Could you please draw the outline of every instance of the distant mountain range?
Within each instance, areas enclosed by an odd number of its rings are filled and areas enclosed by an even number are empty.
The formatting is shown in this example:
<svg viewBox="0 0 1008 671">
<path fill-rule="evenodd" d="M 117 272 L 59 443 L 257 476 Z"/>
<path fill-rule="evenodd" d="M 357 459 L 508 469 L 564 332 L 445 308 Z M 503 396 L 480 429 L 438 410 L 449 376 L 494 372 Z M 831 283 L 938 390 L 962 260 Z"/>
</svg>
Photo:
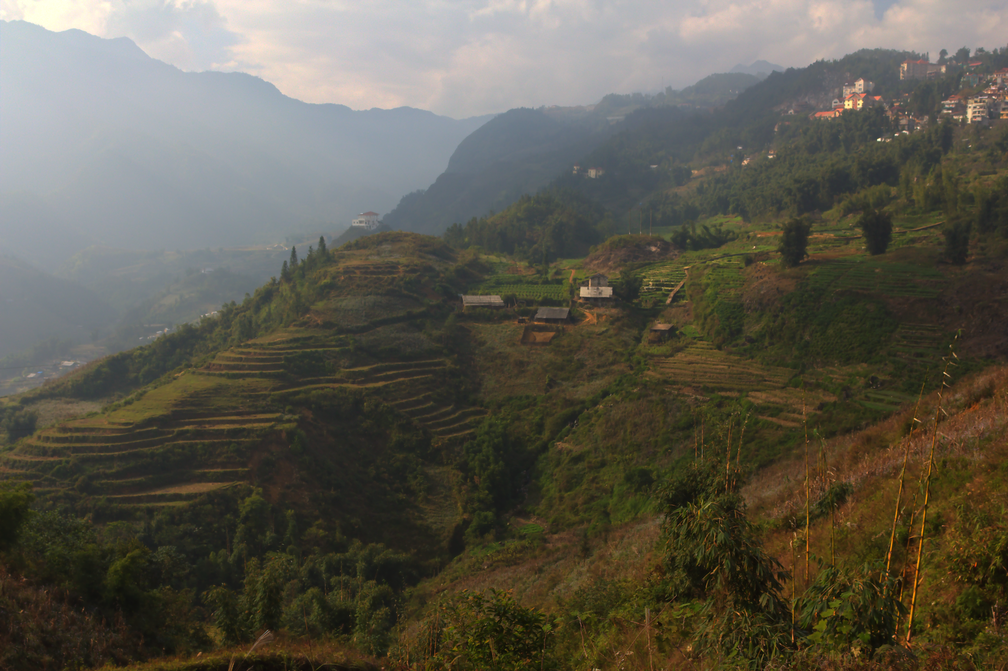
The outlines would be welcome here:
<svg viewBox="0 0 1008 671">
<path fill-rule="evenodd" d="M 282 95 L 273 85 L 244 73 L 187 73 L 149 57 L 127 38 L 105 40 L 77 30 L 55 33 L 22 21 L 0 22 L 0 193 L 0 249 L 51 269 L 89 243 L 126 248 L 204 248 L 280 240 L 297 231 L 340 232 L 358 211 L 391 209 L 402 195 L 431 183 L 446 166 L 457 144 L 491 117 L 456 120 L 413 108 L 355 111 L 344 106 L 307 104 Z"/>
</svg>

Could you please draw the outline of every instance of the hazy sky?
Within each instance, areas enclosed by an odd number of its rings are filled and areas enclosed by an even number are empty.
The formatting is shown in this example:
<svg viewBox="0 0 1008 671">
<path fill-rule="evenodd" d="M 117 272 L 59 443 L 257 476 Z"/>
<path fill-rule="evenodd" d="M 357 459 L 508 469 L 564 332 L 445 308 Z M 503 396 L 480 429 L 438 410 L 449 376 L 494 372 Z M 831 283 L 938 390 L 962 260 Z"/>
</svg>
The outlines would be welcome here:
<svg viewBox="0 0 1008 671">
<path fill-rule="evenodd" d="M 55 31 L 76 28 L 104 37 L 128 36 L 150 55 L 186 70 L 241 70 L 267 79 L 288 95 L 305 101 L 342 103 L 356 109 L 408 105 L 458 117 L 501 111 L 518 106 L 593 103 L 606 93 L 657 90 L 663 83 L 679 88 L 713 72 L 763 59 L 786 66 L 803 66 L 818 58 L 835 58 L 863 47 L 888 47 L 930 52 L 934 60 L 941 47 L 953 52 L 961 46 L 995 48 L 1008 43 L 1008 0 L 455 0 L 0 0 L 0 19 L 24 19 Z"/>
</svg>

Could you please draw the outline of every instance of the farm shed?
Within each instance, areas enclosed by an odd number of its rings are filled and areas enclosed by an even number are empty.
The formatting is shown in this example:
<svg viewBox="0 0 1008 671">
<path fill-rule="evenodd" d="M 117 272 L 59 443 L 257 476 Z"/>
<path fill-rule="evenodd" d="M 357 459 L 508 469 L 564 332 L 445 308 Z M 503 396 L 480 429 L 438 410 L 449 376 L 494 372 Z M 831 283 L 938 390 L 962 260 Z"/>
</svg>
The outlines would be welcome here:
<svg viewBox="0 0 1008 671">
<path fill-rule="evenodd" d="M 463 310 L 471 307 L 504 308 L 505 304 L 499 295 L 462 295 Z"/>
<path fill-rule="evenodd" d="M 534 322 L 547 323 L 552 323 L 561 324 L 568 321 L 570 308 L 544 307 L 539 309 L 534 318 Z"/>
<path fill-rule="evenodd" d="M 663 342 L 667 340 L 675 333 L 676 329 L 672 324 L 657 323 L 650 328 L 650 338 L 652 342 Z"/>
</svg>

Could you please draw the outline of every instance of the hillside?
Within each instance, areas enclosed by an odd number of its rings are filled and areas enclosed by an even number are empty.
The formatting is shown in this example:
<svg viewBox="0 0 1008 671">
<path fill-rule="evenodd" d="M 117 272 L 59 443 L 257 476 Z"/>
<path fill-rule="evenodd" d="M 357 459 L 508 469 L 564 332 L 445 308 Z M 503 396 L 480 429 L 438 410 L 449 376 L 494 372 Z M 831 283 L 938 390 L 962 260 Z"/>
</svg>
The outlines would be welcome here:
<svg viewBox="0 0 1008 671">
<path fill-rule="evenodd" d="M 591 119 L 568 121 L 554 119 L 541 110 L 514 109 L 493 119 L 461 142 L 449 161 L 447 169 L 427 189 L 406 195 L 384 219 L 387 225 L 394 228 L 428 234 L 440 234 L 453 223 L 462 222 L 496 209 L 501 211 L 524 194 L 536 192 L 604 139 L 610 130 Z"/>
<path fill-rule="evenodd" d="M 0 315 L 0 358 L 22 351 L 41 341 L 55 339 L 76 342 L 91 342 L 95 331 L 102 332 L 115 320 L 116 312 L 100 295 L 75 282 L 55 277 L 15 258 L 0 255 Z"/>
<path fill-rule="evenodd" d="M 1007 309 L 971 288 L 1008 282 L 998 258 L 977 255 L 966 269 L 936 263 L 941 238 L 933 229 L 898 220 L 893 249 L 881 257 L 865 257 L 858 238 L 838 233 L 832 221 L 814 226 L 809 260 L 790 271 L 777 265 L 775 229 L 731 220 L 723 223 L 738 236 L 725 246 L 653 259 L 632 252 L 634 236 L 613 238 L 582 262 L 562 262 L 543 273 L 506 256 L 462 254 L 433 239 L 401 233 L 380 233 L 308 259 L 243 302 L 151 346 L 121 354 L 7 404 L 4 412 L 31 412 L 53 402 L 114 401 L 100 412 L 41 427 L 0 454 L 5 477 L 30 480 L 44 505 L 139 530 L 155 519 L 143 542 L 152 548 L 173 546 L 194 568 L 203 556 L 216 558 L 177 584 L 203 594 L 221 578 L 243 599 L 237 558 L 316 549 L 318 560 L 382 543 L 399 557 L 407 582 L 378 580 L 392 596 L 457 556 L 449 573 L 417 592 L 491 584 L 517 586 L 524 601 L 556 609 L 562 602 L 522 581 L 493 576 L 542 562 L 578 542 L 600 567 L 616 559 L 602 537 L 655 539 L 653 485 L 703 451 L 736 435 L 741 463 L 769 474 L 800 452 L 802 425 L 831 440 L 913 405 L 920 382 L 933 374 L 953 332 L 963 330 L 956 349 L 962 365 L 953 380 L 1003 355 Z M 544 347 L 525 345 L 519 314 L 455 313 L 452 295 L 500 286 L 534 304 L 564 296 L 567 276 L 584 277 L 602 257 L 618 274 L 624 302 L 615 308 L 583 309 Z M 350 630 L 366 652 L 386 649 L 392 620 L 367 637 L 352 625 L 311 624 L 319 634 Z M 645 329 L 656 320 L 674 324 L 680 335 L 668 343 L 651 342 Z M 584 586 L 557 565 L 560 598 L 571 599 Z M 340 607 L 362 612 L 364 592 L 354 592 Z M 268 529 L 250 537 L 253 503 Z M 282 606 L 297 608 L 314 598 L 305 590 Z M 280 572 L 308 590 L 315 578 Z M 669 305 L 665 297 L 685 278 L 685 290 Z M 618 576 L 645 570 L 634 560 Z M 247 537 L 240 551 L 226 540 Z M 799 363 L 792 352 L 810 342 Z M 989 319 L 974 319 L 982 304 Z"/>
<path fill-rule="evenodd" d="M 1003 123 L 983 129 L 938 123 L 898 136 L 887 116 L 871 109 L 824 122 L 787 114 L 791 104 L 847 65 L 886 64 L 900 55 L 886 51 L 772 75 L 717 112 L 692 115 L 656 108 L 635 112 L 593 156 L 614 161 L 601 178 L 558 183 L 434 238 L 395 230 L 361 237 L 335 249 L 298 247 L 256 292 L 143 347 L 111 356 L 26 394 L 2 399 L 0 465 L 0 557 L 14 577 L 17 631 L 43 632 L 67 661 L 86 634 L 107 647 L 90 659 L 129 662 L 178 653 L 180 668 L 202 668 L 197 651 L 248 649 L 266 629 L 278 633 L 276 667 L 291 653 L 303 669 L 330 660 L 405 669 L 997 668 L 1007 653 L 1001 625 L 1008 581 L 1003 455 L 1008 354 L 1008 130 Z M 67 617 L 66 636 L 40 624 L 34 583 L 51 587 L 58 600 L 118 626 L 113 635 L 95 618 Z M 770 136 L 775 155 L 725 165 L 740 137 Z M 462 308 L 460 295 L 501 295 L 507 308 Z M 574 300 L 602 272 L 614 297 Z M 566 321 L 535 320 L 546 306 L 571 308 Z M 459 156 L 472 166 L 491 161 L 475 145 Z M 40 653 L 26 641 L 20 668 L 31 668 Z M 604 205 L 636 200 L 634 219 Z"/>
<path fill-rule="evenodd" d="M 559 175 L 570 173 L 572 166 L 580 163 L 586 169 L 597 164 L 585 158 L 615 134 L 630 132 L 636 122 L 631 114 L 640 109 L 660 109 L 669 120 L 683 120 L 685 110 L 718 108 L 761 80 L 755 74 L 741 73 L 711 75 L 679 91 L 668 89 L 656 95 L 634 94 L 609 94 L 593 106 L 573 108 L 514 109 L 493 119 L 461 142 L 449 161 L 447 168 L 429 188 L 404 196 L 397 207 L 385 217 L 386 223 L 395 228 L 429 234 L 441 234 L 451 225 L 500 211 L 524 195 L 531 195 L 556 180 Z M 628 114 L 631 120 L 623 123 Z"/>
<path fill-rule="evenodd" d="M 354 111 L 339 105 L 311 105 L 283 96 L 273 85 L 242 73 L 187 73 L 148 57 L 128 39 L 105 40 L 77 31 L 54 33 L 21 21 L 0 22 L 3 50 L 0 72 L 3 154 L 0 158 L 0 244 L 6 249 L 50 270 L 88 244 L 134 249 L 184 249 L 275 242 L 296 231 L 339 232 L 361 210 L 390 210 L 401 195 L 431 182 L 443 169 L 459 142 L 488 119 L 478 118 L 458 121 L 416 109 Z"/>
</svg>

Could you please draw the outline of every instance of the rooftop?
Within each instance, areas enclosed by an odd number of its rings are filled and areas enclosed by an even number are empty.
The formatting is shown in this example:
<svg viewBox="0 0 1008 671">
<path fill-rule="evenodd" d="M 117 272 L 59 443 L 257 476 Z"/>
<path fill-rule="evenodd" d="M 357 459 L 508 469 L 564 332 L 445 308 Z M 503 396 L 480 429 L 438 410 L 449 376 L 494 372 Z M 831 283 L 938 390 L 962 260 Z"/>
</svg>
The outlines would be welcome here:
<svg viewBox="0 0 1008 671">
<path fill-rule="evenodd" d="M 463 307 L 505 307 L 503 300 L 499 295 L 462 295 Z"/>
<path fill-rule="evenodd" d="M 566 320 L 569 315 L 569 308 L 548 307 L 544 307 L 539 309 L 535 316 L 534 320 Z"/>
</svg>

